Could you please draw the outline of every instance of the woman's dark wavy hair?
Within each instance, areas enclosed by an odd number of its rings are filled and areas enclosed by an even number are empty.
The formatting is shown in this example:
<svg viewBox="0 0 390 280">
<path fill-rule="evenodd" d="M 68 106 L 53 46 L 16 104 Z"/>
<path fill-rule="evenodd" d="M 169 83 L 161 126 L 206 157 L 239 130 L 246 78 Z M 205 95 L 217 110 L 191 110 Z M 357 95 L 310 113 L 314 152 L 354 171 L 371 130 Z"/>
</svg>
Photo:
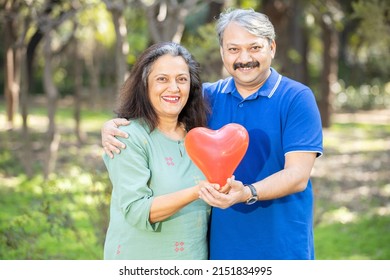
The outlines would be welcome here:
<svg viewBox="0 0 390 280">
<path fill-rule="evenodd" d="M 129 119 L 142 118 L 152 131 L 158 126 L 158 117 L 151 103 L 148 92 L 148 79 L 153 63 L 160 57 L 167 54 L 174 56 L 181 56 L 186 62 L 189 68 L 190 78 L 190 91 L 188 100 L 185 106 L 178 116 L 178 121 L 184 124 L 187 131 L 195 127 L 206 126 L 209 110 L 203 97 L 202 92 L 202 85 L 199 74 L 200 70 L 199 65 L 187 49 L 177 43 L 169 42 L 163 42 L 152 45 L 141 54 L 131 71 L 130 75 L 121 87 L 117 105 L 115 112 L 119 117 Z"/>
</svg>

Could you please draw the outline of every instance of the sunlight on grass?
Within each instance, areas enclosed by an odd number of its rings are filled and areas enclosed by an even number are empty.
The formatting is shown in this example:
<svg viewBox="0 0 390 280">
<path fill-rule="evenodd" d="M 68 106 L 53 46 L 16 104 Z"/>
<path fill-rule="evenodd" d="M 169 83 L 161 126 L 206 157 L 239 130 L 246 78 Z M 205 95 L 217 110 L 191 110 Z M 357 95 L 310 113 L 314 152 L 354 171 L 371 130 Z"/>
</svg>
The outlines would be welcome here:
<svg viewBox="0 0 390 280">
<path fill-rule="evenodd" d="M 330 211 L 324 214 L 323 219 L 325 224 L 330 224 L 338 222 L 342 224 L 344 224 L 355 221 L 358 217 L 357 213 L 351 212 L 348 208 L 344 207 L 340 207 L 340 208 Z"/>
<path fill-rule="evenodd" d="M 389 198 L 390 198 L 390 182 L 384 186 L 383 187 L 381 190 L 381 195 L 385 196 Z M 389 201 L 390 203 L 390 200 Z"/>
<path fill-rule="evenodd" d="M 385 125 L 381 124 L 371 125 L 359 123 L 336 123 L 332 125 L 331 129 L 324 129 L 324 147 L 332 150 L 336 150 L 341 153 L 362 152 L 389 150 L 390 148 L 390 124 Z"/>
<path fill-rule="evenodd" d="M 30 128 L 32 128 L 37 131 L 42 132 L 46 131 L 47 129 L 48 123 L 48 119 L 46 116 L 42 115 L 43 116 L 37 115 L 29 115 L 28 120 L 28 124 Z M 18 129 L 22 127 L 22 118 L 20 114 L 16 114 L 14 118 L 14 128 Z M 5 114 L 0 114 L 0 123 L 4 123 L 6 122 L 6 118 Z M 6 127 L 0 127 L 0 131 L 5 129 L 4 128 Z"/>
<path fill-rule="evenodd" d="M 94 111 L 96 112 L 84 110 L 81 113 L 81 127 L 83 131 L 88 132 L 95 132 L 100 130 L 104 122 L 114 117 L 113 113 L 108 110 Z M 46 131 L 49 123 L 46 110 L 37 108 L 32 110 L 29 114 L 28 121 L 28 125 L 35 130 L 42 132 Z M 58 126 L 75 127 L 75 121 L 73 118 L 73 109 L 59 108 L 57 111 L 55 119 Z M 15 128 L 22 128 L 22 117 L 20 114 L 16 114 L 14 120 L 14 124 Z M 0 110 L 0 123 L 6 123 L 6 116 L 5 112 Z M 4 125 L 0 130 L 2 130 L 6 127 Z"/>
<path fill-rule="evenodd" d="M 384 149 L 390 149 L 390 144 L 389 139 L 364 140 L 352 140 L 354 139 L 349 140 L 345 139 L 342 143 L 338 137 L 332 138 L 329 134 L 324 141 L 324 145 L 329 148 L 334 149 L 341 153 L 364 152 L 377 151 L 381 151 Z"/>
<path fill-rule="evenodd" d="M 103 236 L 95 232 L 94 227 L 101 222 L 101 227 L 105 228 L 107 212 L 99 210 L 101 202 L 109 200 L 101 198 L 106 192 L 97 193 L 94 189 L 94 180 L 91 174 L 78 167 L 65 177 L 54 175 L 45 183 L 40 175 L 28 180 L 24 177 L 13 179 L 13 186 L 5 189 L 0 188 L 0 203 L 8 209 L 0 214 L 0 259 L 100 259 L 102 255 Z M 3 177 L 0 184 L 3 184 Z M 100 183 L 98 187 L 104 184 Z"/>
<path fill-rule="evenodd" d="M 19 185 L 22 179 L 18 177 L 6 177 L 0 176 L 0 186 L 6 188 L 14 188 Z"/>
<path fill-rule="evenodd" d="M 4 186 L 5 188 L 9 188 L 13 191 L 17 193 L 30 192 L 34 194 L 41 194 L 42 192 L 41 183 L 42 185 L 42 176 L 37 176 L 33 178 L 27 178 L 25 174 L 20 174 L 19 176 L 11 177 L 8 176 L 6 177 L 0 173 L 0 186 Z"/>
</svg>

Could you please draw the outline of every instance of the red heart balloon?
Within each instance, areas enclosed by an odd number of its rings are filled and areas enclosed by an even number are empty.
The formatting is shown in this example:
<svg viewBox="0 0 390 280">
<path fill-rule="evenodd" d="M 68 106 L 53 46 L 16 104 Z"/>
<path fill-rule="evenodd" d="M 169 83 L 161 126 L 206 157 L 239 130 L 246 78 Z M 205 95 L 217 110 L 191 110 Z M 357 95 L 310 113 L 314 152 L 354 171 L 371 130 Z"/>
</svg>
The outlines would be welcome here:
<svg viewBox="0 0 390 280">
<path fill-rule="evenodd" d="M 249 136 L 247 130 L 241 125 L 234 123 L 230 123 L 217 130 L 213 130 L 202 127 L 198 127 L 190 130 L 186 136 L 185 141 L 185 145 L 188 155 L 192 160 L 204 174 L 209 182 L 218 184 L 223 187 L 226 183 L 226 180 L 233 175 L 234 170 L 235 170 L 245 154 L 249 143 Z"/>
</svg>

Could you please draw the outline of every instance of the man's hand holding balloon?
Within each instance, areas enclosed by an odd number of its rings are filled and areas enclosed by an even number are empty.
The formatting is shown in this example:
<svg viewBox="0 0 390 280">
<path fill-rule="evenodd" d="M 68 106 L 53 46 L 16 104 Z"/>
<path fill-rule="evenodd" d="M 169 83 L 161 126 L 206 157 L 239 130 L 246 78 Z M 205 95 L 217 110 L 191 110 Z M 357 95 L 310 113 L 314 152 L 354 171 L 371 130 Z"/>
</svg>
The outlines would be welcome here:
<svg viewBox="0 0 390 280">
<path fill-rule="evenodd" d="M 251 195 L 249 188 L 245 187 L 241 181 L 237 181 L 233 175 L 232 177 L 227 180 L 227 184 L 222 188 L 219 188 L 219 185 L 215 184 L 205 184 L 201 186 L 199 193 L 199 197 L 207 203 L 212 206 L 217 207 L 223 209 L 227 208 L 237 203 L 241 202 L 245 202 Z M 224 188 L 229 190 L 227 193 L 221 192 Z"/>
</svg>

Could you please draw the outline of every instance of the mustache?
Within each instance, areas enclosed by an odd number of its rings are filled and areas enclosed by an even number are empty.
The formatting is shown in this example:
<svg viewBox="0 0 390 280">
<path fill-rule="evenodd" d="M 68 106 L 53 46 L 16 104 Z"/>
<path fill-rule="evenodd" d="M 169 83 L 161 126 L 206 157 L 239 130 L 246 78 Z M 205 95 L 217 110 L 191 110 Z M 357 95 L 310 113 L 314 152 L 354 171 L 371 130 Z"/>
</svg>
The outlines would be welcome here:
<svg viewBox="0 0 390 280">
<path fill-rule="evenodd" d="M 233 69 L 235 70 L 239 68 L 250 68 L 259 67 L 260 65 L 261 64 L 257 61 L 251 61 L 253 62 L 244 63 L 246 64 L 240 63 L 234 63 L 233 65 Z"/>
</svg>

